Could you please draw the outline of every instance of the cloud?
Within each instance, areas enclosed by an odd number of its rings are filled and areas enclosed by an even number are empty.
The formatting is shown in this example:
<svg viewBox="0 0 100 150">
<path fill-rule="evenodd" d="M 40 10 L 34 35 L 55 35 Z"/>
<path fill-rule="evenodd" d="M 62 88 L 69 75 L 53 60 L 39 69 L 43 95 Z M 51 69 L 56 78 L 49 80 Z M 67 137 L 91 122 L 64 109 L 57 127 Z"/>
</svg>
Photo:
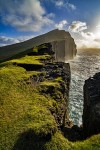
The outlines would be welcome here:
<svg viewBox="0 0 100 150">
<path fill-rule="evenodd" d="M 84 39 L 80 40 L 75 40 L 76 45 L 77 43 L 77 47 L 78 49 L 87 48 L 100 48 L 100 42 L 96 42 L 95 40 L 89 40 Z"/>
<path fill-rule="evenodd" d="M 4 36 L 0 36 L 0 46 L 10 45 L 11 44 L 18 43 L 19 41 L 20 40 L 9 37 Z"/>
<path fill-rule="evenodd" d="M 71 30 L 73 32 L 79 33 L 80 32 L 87 29 L 87 27 L 86 22 L 77 21 L 73 21 L 71 25 L 69 26 L 69 30 Z"/>
<path fill-rule="evenodd" d="M 93 39 L 95 39 L 95 35 L 91 32 L 81 32 L 82 37 L 83 37 L 88 40 L 89 39 L 95 40 Z"/>
<path fill-rule="evenodd" d="M 93 40 L 100 43 L 100 38 L 96 38 Z"/>
<path fill-rule="evenodd" d="M 86 22 L 77 21 L 73 21 L 71 25 L 69 26 L 69 30 L 73 35 L 78 48 L 78 49 L 87 48 L 100 48 L 100 34 L 87 31 L 86 29 L 88 29 L 87 26 Z"/>
<path fill-rule="evenodd" d="M 54 18 L 55 16 L 55 14 L 54 13 L 51 13 L 47 14 L 47 17 L 50 18 Z"/>
<path fill-rule="evenodd" d="M 60 7 L 64 6 L 64 2 L 62 1 L 56 1 L 55 4 L 56 6 Z"/>
<path fill-rule="evenodd" d="M 54 18 L 54 14 L 53 13 L 47 14 L 45 9 L 44 8 L 41 4 L 39 0 L 20 0 L 22 1 L 14 0 L 7 0 L 7 3 L 6 0 L 0 0 L 0 13 L 2 14 L 1 16 L 3 23 L 7 24 L 21 31 L 33 31 L 35 32 L 40 31 L 43 27 L 53 25 L 51 24 L 55 24 L 54 23 L 52 19 L 53 16 Z"/>
<path fill-rule="evenodd" d="M 62 29 L 69 23 L 65 20 L 60 21 L 58 24 L 55 24 L 55 27 L 59 29 Z"/>
<path fill-rule="evenodd" d="M 95 26 L 98 28 L 100 28 L 100 25 Z"/>
<path fill-rule="evenodd" d="M 69 8 L 72 10 L 76 10 L 76 6 L 74 4 L 68 3 L 67 6 Z"/>
<path fill-rule="evenodd" d="M 0 36 L 0 45 L 1 47 L 4 46 L 13 44 L 22 42 L 27 40 L 33 38 L 33 36 L 26 36 L 12 37 L 4 36 Z"/>
<path fill-rule="evenodd" d="M 73 4 L 68 2 L 68 0 L 67 1 L 65 0 L 56 0 L 58 1 L 54 1 L 56 6 L 59 8 L 65 7 L 66 8 L 69 10 L 76 10 L 76 6 Z"/>
<path fill-rule="evenodd" d="M 91 32 L 81 32 L 80 34 L 83 38 L 79 40 L 80 39 L 76 39 L 76 42 L 78 49 L 87 48 L 100 48 L 100 37 L 97 38 L 96 34 L 95 34 Z"/>
</svg>

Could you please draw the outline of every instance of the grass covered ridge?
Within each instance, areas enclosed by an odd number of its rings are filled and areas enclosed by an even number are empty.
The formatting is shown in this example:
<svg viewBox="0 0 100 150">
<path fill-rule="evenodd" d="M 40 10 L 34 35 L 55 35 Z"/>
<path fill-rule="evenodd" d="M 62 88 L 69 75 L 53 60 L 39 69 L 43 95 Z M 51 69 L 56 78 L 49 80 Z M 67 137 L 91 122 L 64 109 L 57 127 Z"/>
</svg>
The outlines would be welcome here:
<svg viewBox="0 0 100 150">
<path fill-rule="evenodd" d="M 41 63 L 40 60 L 48 57 L 50 56 L 45 56 L 47 57 L 40 55 L 42 56 L 27 56 L 17 59 L 11 60 L 1 64 L 0 67 L 0 122 L 0 150 L 46 150 L 81 150 L 99 150 L 100 148 L 100 135 L 97 135 L 90 138 L 84 141 L 80 142 L 76 142 L 74 143 L 67 140 L 58 129 L 57 126 L 54 116 L 51 114 L 50 109 L 52 109 L 56 110 L 59 106 L 60 101 L 56 101 L 49 95 L 42 94 L 39 89 L 43 88 L 45 90 L 50 87 L 59 88 L 60 86 L 59 82 L 63 79 L 59 78 L 55 79 L 55 81 L 49 81 L 47 80 L 40 83 L 42 84 L 35 85 L 35 83 L 30 83 L 30 79 L 32 76 L 36 76 L 36 77 L 42 73 L 38 71 L 27 71 L 23 68 L 19 66 L 13 65 L 13 62 L 19 63 L 23 63 L 36 64 Z M 57 94 L 56 91 L 55 89 L 55 94 Z M 30 84 L 27 84 L 28 81 Z"/>
<path fill-rule="evenodd" d="M 53 107 L 54 100 L 50 99 L 50 97 L 47 98 L 39 93 L 38 92 L 35 88 L 30 85 L 26 84 L 25 80 L 28 80 L 31 75 L 34 74 L 38 74 L 35 72 L 27 73 L 23 68 L 15 66 L 8 66 L 10 67 L 5 67 L 1 68 L 0 73 L 0 102 L 1 106 L 0 111 L 1 117 L 0 121 L 1 125 L 1 129 L 0 133 L 1 137 L 1 149 L 3 149 L 7 150 L 12 148 L 16 142 L 16 141 L 19 137 L 21 133 L 25 132 L 31 129 L 33 131 L 34 131 L 35 136 L 43 137 L 49 134 L 54 133 L 57 129 L 57 127 L 54 119 L 47 107 Z M 33 142 L 35 145 L 34 141 Z"/>
</svg>

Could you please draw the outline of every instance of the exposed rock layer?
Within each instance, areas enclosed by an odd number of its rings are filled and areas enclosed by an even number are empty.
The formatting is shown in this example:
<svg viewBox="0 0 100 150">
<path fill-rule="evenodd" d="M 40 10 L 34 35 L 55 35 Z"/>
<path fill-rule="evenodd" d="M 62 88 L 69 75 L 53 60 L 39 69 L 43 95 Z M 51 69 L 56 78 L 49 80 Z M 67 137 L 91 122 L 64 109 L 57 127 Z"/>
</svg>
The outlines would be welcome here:
<svg viewBox="0 0 100 150">
<path fill-rule="evenodd" d="M 60 62 L 56 62 L 56 58 L 52 55 L 54 55 L 54 53 L 51 47 L 51 43 L 50 45 L 49 43 L 45 45 L 48 47 L 42 49 L 38 49 L 38 52 L 35 53 L 35 55 L 44 55 L 45 53 L 50 55 L 51 57 L 48 59 L 41 60 L 42 64 L 43 65 L 29 64 L 13 63 L 13 65 L 16 65 L 22 67 L 28 71 L 37 71 L 41 72 L 41 74 L 30 77 L 30 82 L 28 82 L 32 84 L 32 86 L 39 86 L 39 89 L 40 93 L 46 96 L 50 96 L 53 99 L 58 102 L 58 107 L 55 109 L 49 108 L 49 109 L 51 113 L 54 117 L 56 122 L 59 129 L 61 129 L 67 124 L 65 123 L 69 123 L 68 107 L 69 99 L 69 89 L 71 76 L 70 67 L 69 63 Z M 32 53 L 27 53 L 27 55 L 35 57 L 34 56 L 34 52 L 30 52 Z M 54 82 L 55 80 L 58 84 L 55 86 L 52 84 L 48 85 L 50 83 Z M 43 84 L 43 82 L 47 82 L 48 84 Z"/>
<path fill-rule="evenodd" d="M 68 115 L 68 111 L 69 95 L 69 90 L 71 74 L 70 71 L 70 67 L 68 63 L 67 64 L 63 63 L 59 63 L 55 62 L 57 63 L 48 63 L 44 66 L 43 71 L 47 72 L 46 73 L 44 77 L 44 79 L 48 80 L 53 81 L 58 78 L 58 79 L 61 78 L 63 79 L 59 81 L 60 87 L 50 86 L 46 88 L 42 86 L 43 87 L 41 91 L 41 92 L 45 94 L 49 94 L 54 100 L 59 102 L 59 106 L 58 109 L 54 110 L 50 109 L 51 112 L 55 118 L 56 122 L 57 122 L 58 128 L 60 128 L 64 127 L 69 120 Z"/>
<path fill-rule="evenodd" d="M 94 75 L 93 78 L 89 78 L 89 79 L 85 81 L 84 90 L 84 105 L 83 109 L 84 107 L 83 112 L 83 129 L 84 135 L 85 137 L 90 136 L 94 134 L 96 134 L 100 133 L 100 73 L 98 73 Z"/>
</svg>

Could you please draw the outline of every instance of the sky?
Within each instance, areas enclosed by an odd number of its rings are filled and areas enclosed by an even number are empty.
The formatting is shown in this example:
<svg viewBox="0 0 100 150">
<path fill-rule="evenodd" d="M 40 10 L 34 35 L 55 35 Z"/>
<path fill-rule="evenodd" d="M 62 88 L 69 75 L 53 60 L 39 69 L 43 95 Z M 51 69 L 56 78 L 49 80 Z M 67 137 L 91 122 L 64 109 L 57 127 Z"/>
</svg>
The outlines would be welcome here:
<svg viewBox="0 0 100 150">
<path fill-rule="evenodd" d="M 0 47 L 3 46 L 15 43 L 21 42 L 27 40 L 36 36 L 58 28 L 60 30 L 65 30 L 69 32 L 74 39 L 78 49 L 85 48 L 100 48 L 100 0 L 0 0 Z"/>
</svg>

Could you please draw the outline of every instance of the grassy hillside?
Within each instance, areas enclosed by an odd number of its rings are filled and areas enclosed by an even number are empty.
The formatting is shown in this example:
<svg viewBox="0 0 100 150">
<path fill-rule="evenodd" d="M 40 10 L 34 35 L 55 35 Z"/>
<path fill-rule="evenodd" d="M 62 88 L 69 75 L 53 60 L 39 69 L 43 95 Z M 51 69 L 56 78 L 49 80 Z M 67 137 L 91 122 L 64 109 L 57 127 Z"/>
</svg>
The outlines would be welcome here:
<svg viewBox="0 0 100 150">
<path fill-rule="evenodd" d="M 20 65 L 30 65 L 36 66 L 40 65 L 41 67 L 45 64 L 41 60 L 51 59 L 49 58 L 52 57 L 46 54 L 45 55 L 31 56 L 25 56 L 18 59 L 14 59 L 0 64 L 0 120 L 0 150 L 100 150 L 100 135 L 96 135 L 84 141 L 78 142 L 71 142 L 66 139 L 58 128 L 56 121 L 50 110 L 57 111 L 62 103 L 63 99 L 61 101 L 57 101 L 49 94 L 44 94 L 40 91 L 43 89 L 46 89 L 50 87 L 55 89 L 54 95 L 62 94 L 60 90 L 60 84 L 63 80 L 61 78 L 57 78 L 53 80 L 49 80 L 45 79 L 41 83 L 35 80 L 40 76 L 46 73 L 39 70 L 34 70 L 28 71 Z M 34 80 L 31 79 L 34 78 Z"/>
</svg>

